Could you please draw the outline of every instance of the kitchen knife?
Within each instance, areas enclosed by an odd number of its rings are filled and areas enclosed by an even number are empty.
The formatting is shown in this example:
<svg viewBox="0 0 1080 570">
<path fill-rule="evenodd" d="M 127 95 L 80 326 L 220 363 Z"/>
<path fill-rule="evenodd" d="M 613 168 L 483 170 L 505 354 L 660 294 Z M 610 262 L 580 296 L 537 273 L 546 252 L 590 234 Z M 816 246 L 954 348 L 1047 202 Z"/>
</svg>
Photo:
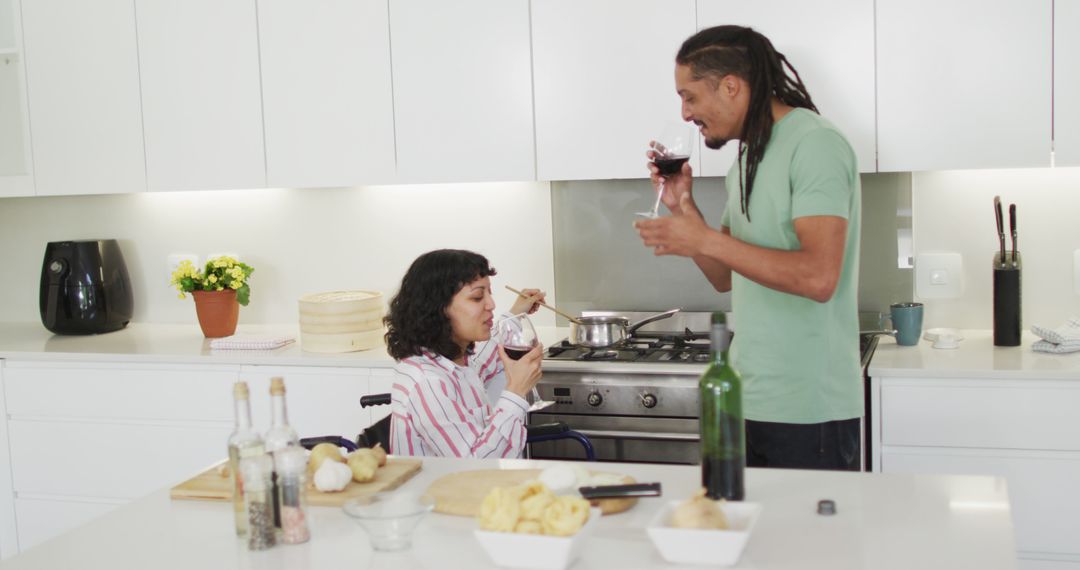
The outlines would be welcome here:
<svg viewBox="0 0 1080 570">
<path fill-rule="evenodd" d="M 1000 198 L 1000 196 L 994 196 L 994 206 L 996 218 L 996 224 L 1000 247 L 1000 255 L 999 260 L 1002 268 L 1004 267 L 1006 258 L 1005 237 L 1003 225 L 1003 213 Z"/>
<path fill-rule="evenodd" d="M 661 496 L 661 483 L 657 482 L 655 483 L 642 483 L 619 485 L 589 486 L 583 486 L 578 489 L 582 497 L 588 500 L 607 498 L 644 497 L 656 497 Z"/>
<path fill-rule="evenodd" d="M 1017 231 L 1016 208 L 1016 204 L 1010 204 L 1009 209 L 1010 227 L 1012 242 L 1012 265 L 1015 269 L 1018 265 L 1017 260 Z"/>
</svg>

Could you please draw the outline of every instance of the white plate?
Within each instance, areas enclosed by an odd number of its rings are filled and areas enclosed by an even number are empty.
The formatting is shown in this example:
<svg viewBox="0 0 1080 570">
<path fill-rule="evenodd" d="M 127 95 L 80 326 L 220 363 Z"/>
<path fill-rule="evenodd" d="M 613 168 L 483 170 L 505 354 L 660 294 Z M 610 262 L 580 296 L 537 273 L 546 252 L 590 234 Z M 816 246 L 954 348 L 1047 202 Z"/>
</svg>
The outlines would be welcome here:
<svg viewBox="0 0 1080 570">
<path fill-rule="evenodd" d="M 567 537 L 475 530 L 474 534 L 493 562 L 499 567 L 541 570 L 561 570 L 567 568 L 580 554 L 583 544 L 602 515 L 601 508 L 591 508 L 589 519 L 583 527 L 574 535 Z"/>
<path fill-rule="evenodd" d="M 664 559 L 669 562 L 681 564 L 701 564 L 715 566 L 730 566 L 737 563 L 762 509 L 761 504 L 744 502 L 722 502 L 718 503 L 730 526 L 731 530 L 716 530 L 675 528 L 668 526 L 671 513 L 681 501 L 671 501 L 661 508 L 646 528 L 648 535 Z"/>
</svg>

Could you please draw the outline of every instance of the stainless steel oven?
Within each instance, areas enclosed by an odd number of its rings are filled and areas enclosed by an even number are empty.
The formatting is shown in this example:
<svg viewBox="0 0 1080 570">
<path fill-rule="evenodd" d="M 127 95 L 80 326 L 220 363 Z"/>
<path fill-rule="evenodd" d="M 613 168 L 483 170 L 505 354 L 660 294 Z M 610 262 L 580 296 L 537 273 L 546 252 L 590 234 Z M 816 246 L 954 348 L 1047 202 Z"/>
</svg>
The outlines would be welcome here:
<svg viewBox="0 0 1080 570">
<path fill-rule="evenodd" d="M 557 402 L 552 407 L 534 413 L 531 422 L 561 421 L 590 438 L 599 461 L 675 463 L 693 464 L 698 461 L 699 453 L 697 380 L 702 366 L 685 374 L 668 372 L 652 374 L 603 371 L 546 371 L 538 387 L 543 399 Z M 569 439 L 533 444 L 530 451 L 533 458 L 585 458 L 581 446 Z"/>
</svg>

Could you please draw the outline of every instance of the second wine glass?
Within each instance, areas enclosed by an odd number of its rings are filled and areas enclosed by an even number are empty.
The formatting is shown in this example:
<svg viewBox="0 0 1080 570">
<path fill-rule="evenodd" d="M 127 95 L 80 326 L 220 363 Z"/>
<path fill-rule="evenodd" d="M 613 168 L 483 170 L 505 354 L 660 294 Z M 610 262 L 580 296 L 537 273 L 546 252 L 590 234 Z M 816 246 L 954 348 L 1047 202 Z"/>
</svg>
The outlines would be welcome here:
<svg viewBox="0 0 1080 570">
<path fill-rule="evenodd" d="M 684 122 L 668 124 L 657 139 L 651 142 L 649 150 L 655 153 L 652 159 L 658 170 L 660 177 L 658 190 L 652 210 L 647 212 L 638 212 L 637 216 L 650 219 L 658 217 L 664 191 L 666 177 L 681 173 L 682 166 L 690 159 L 691 144 L 694 140 L 693 133 L 688 124 Z"/>
<path fill-rule="evenodd" d="M 503 347 L 508 357 L 514 360 L 520 359 L 539 344 L 538 336 L 530 320 L 524 313 L 501 319 L 496 325 L 492 340 Z M 528 411 L 532 412 L 552 406 L 555 402 L 543 400 L 535 386 L 532 389 L 532 402 Z"/>
</svg>

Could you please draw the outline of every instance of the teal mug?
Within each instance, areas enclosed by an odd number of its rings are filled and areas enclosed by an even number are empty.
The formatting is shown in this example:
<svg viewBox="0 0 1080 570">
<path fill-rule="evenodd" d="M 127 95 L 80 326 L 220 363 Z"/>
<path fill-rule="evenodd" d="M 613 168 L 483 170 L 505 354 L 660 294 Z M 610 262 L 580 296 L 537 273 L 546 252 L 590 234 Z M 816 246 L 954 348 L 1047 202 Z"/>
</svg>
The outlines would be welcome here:
<svg viewBox="0 0 1080 570">
<path fill-rule="evenodd" d="M 923 304 L 915 302 L 906 302 L 890 304 L 890 319 L 893 327 L 896 331 L 896 341 L 898 345 L 907 346 L 917 345 L 922 333 L 923 309 Z"/>
</svg>

